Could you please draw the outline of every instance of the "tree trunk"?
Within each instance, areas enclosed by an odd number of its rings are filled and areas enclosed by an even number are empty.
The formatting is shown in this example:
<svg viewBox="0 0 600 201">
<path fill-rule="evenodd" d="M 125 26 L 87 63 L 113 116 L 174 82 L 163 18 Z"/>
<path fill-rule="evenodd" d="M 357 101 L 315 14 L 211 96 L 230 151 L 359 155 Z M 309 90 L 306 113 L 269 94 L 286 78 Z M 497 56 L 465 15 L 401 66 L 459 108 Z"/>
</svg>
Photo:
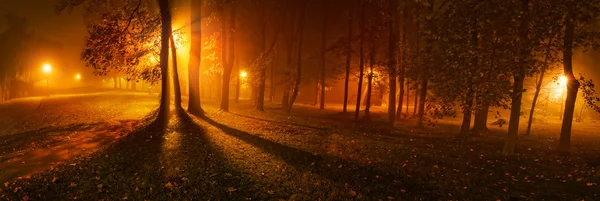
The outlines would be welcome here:
<svg viewBox="0 0 600 201">
<path fill-rule="evenodd" d="M 546 60 L 543 65 L 538 79 L 536 85 L 536 89 L 532 103 L 531 109 L 530 110 L 527 128 L 526 134 L 525 135 L 529 136 L 530 134 L 531 129 L 532 125 L 533 117 L 535 109 L 539 95 L 542 86 L 543 80 L 547 66 L 548 62 L 547 61 L 549 56 L 550 48 L 549 46 L 548 48 L 546 58 Z"/>
<path fill-rule="evenodd" d="M 261 61 L 260 71 L 258 77 L 259 75 L 259 85 L 258 87 L 256 101 L 255 110 L 260 111 L 264 111 L 264 104 L 266 85 L 266 67 Z M 266 53 L 267 31 L 265 15 L 265 6 L 263 2 L 261 9 L 260 24 L 260 41 L 259 48 L 261 52 L 261 57 L 265 56 Z"/>
<path fill-rule="evenodd" d="M 416 117 L 417 115 L 418 102 L 419 86 L 417 85 L 415 85 L 414 94 L 416 95 L 414 95 L 413 112 L 413 117 Z M 408 111 L 407 114 L 408 116 Z"/>
<path fill-rule="evenodd" d="M 181 92 L 179 79 L 178 75 L 177 60 L 177 55 L 176 50 L 177 48 L 174 40 L 173 35 L 171 32 L 170 39 L 170 47 L 171 51 L 172 63 L 173 70 L 172 77 L 174 85 L 174 96 L 175 94 L 174 100 L 174 104 L 176 109 L 182 109 L 181 100 Z"/>
<path fill-rule="evenodd" d="M 194 115 L 202 115 L 204 112 L 201 106 L 200 95 L 200 83 L 199 79 L 200 69 L 202 50 L 202 33 L 201 35 L 202 28 L 201 19 L 202 17 L 201 12 L 202 8 L 203 0 L 192 0 L 191 3 L 191 26 L 190 53 L 188 67 L 188 77 L 189 81 L 188 88 L 189 86 L 188 112 Z"/>
<path fill-rule="evenodd" d="M 515 147 L 518 140 L 518 130 L 520 118 L 521 105 L 522 99 L 522 94 L 524 82 L 524 76 L 521 72 L 519 75 L 514 76 L 513 93 L 512 98 L 510 118 L 509 123 L 508 134 L 506 138 L 506 142 L 503 151 L 503 155 L 509 155 L 514 153 Z"/>
<path fill-rule="evenodd" d="M 321 54 L 321 65 L 320 86 L 320 104 L 319 109 L 322 109 L 321 110 L 325 109 L 325 90 L 326 86 L 325 81 L 326 57 L 326 50 L 325 52 L 326 47 L 327 25 L 327 12 L 328 10 L 327 5 L 327 1 L 323 1 L 322 3 L 323 7 L 322 27 Z"/>
<path fill-rule="evenodd" d="M 425 107 L 428 83 L 428 76 L 424 75 L 421 81 L 421 86 L 419 90 L 420 96 L 419 95 L 418 115 L 418 119 L 417 126 L 420 127 L 424 127 L 423 121 L 424 115 L 425 110 L 424 112 Z M 427 74 L 428 69 L 425 66 L 424 70 L 425 74 Z"/>
<path fill-rule="evenodd" d="M 169 0 L 158 0 L 160 10 L 161 20 L 161 43 L 160 56 L 161 78 L 161 96 L 159 109 L 157 122 L 164 124 L 168 121 L 170 97 L 169 90 L 169 70 L 168 66 L 169 50 L 169 39 L 172 32 L 171 23 L 171 16 L 169 8 Z"/>
<path fill-rule="evenodd" d="M 361 4 L 360 9 L 360 40 L 359 53 L 360 51 L 359 58 L 359 77 L 357 95 L 357 99 L 355 113 L 355 119 L 358 120 L 360 111 L 362 91 L 362 87 L 364 74 L 364 44 L 365 22 L 365 13 L 364 9 Z"/>
<path fill-rule="evenodd" d="M 518 139 L 518 134 L 519 128 L 522 97 L 525 74 L 525 58 L 529 52 L 526 46 L 529 44 L 524 44 L 529 34 L 529 21 L 527 15 L 529 15 L 529 0 L 521 0 L 522 6 L 522 11 L 521 24 L 519 28 L 519 41 L 522 43 L 519 57 L 519 64 L 521 65 L 518 70 L 513 77 L 514 77 L 513 90 L 511 109 L 509 124 L 508 133 L 503 151 L 503 155 L 510 155 L 514 154 L 515 149 Z"/>
<path fill-rule="evenodd" d="M 572 66 L 572 62 L 574 33 L 574 11 L 570 9 L 567 15 L 564 39 L 563 54 L 564 75 L 568 78 L 567 89 L 567 97 L 565 102 L 565 106 L 562 125 L 560 137 L 559 147 L 559 151 L 563 153 L 570 153 L 570 141 L 573 117 L 574 113 L 576 100 L 578 91 L 580 84 L 577 80 L 573 74 Z"/>
<path fill-rule="evenodd" d="M 391 16 L 393 20 L 389 22 L 389 53 L 388 57 L 389 61 L 389 71 L 388 75 L 389 79 L 389 86 L 388 109 L 388 120 L 390 125 L 393 126 L 395 122 L 396 98 L 396 91 L 397 61 L 396 59 L 398 42 L 397 37 L 398 32 L 397 29 L 399 20 L 398 9 L 398 4 L 397 0 L 389 0 L 389 11 Z"/>
<path fill-rule="evenodd" d="M 118 80 L 117 76 L 113 76 L 113 82 L 115 90 L 117 87 L 117 78 Z"/>
<path fill-rule="evenodd" d="M 237 76 L 236 86 L 236 90 L 235 101 L 237 103 L 239 103 L 240 90 L 241 84 L 241 78 L 242 78 L 240 74 L 241 74 L 240 69 L 238 64 L 237 72 L 236 76 Z"/>
<path fill-rule="evenodd" d="M 467 135 L 471 128 L 472 111 L 473 107 L 474 98 L 475 92 L 473 80 L 473 74 L 478 64 L 478 60 L 477 55 L 473 55 L 473 57 L 470 66 L 471 72 L 468 73 L 467 84 L 467 91 L 465 99 L 465 105 L 463 108 L 463 120 L 461 128 L 459 135 L 463 137 Z M 475 14 L 473 22 L 474 23 L 473 30 L 471 34 L 471 46 L 474 51 L 478 48 L 478 36 L 479 34 L 476 26 L 477 21 L 477 17 Z"/>
<path fill-rule="evenodd" d="M 282 108 L 285 110 L 287 110 L 288 107 L 290 91 L 289 87 L 286 87 L 283 91 L 282 104 Z"/>
<path fill-rule="evenodd" d="M 481 107 L 476 113 L 474 121 L 473 132 L 474 135 L 481 135 L 487 132 L 488 132 L 487 123 L 488 116 L 489 112 L 489 103 L 484 100 L 483 99 L 484 102 Z"/>
<path fill-rule="evenodd" d="M 346 54 L 346 67 L 344 85 L 344 98 L 343 109 L 343 113 L 347 113 L 347 106 L 348 100 L 349 86 L 350 70 L 352 58 L 352 45 L 348 43 L 348 48 Z M 351 12 L 349 12 L 348 17 L 348 39 L 352 38 L 353 28 L 353 22 L 351 14 Z"/>
<path fill-rule="evenodd" d="M 407 104 L 405 108 L 405 113 L 407 117 L 409 114 L 409 105 L 410 101 L 409 97 L 410 93 L 410 80 L 407 80 L 406 89 L 407 89 L 406 96 Z M 417 95 L 415 89 L 415 96 Z M 416 108 L 416 103 L 414 107 Z"/>
<path fill-rule="evenodd" d="M 297 61 L 296 77 L 294 86 L 291 98 L 289 103 L 288 106 L 287 113 L 291 112 L 291 110 L 299 92 L 299 87 L 301 82 L 302 74 L 302 55 L 303 37 L 305 16 L 306 10 L 308 6 L 307 2 L 303 7 L 303 8 L 300 15 L 298 28 L 299 32 L 298 40 Z"/>
<path fill-rule="evenodd" d="M 279 56 L 279 51 L 277 50 L 275 57 L 269 65 L 270 65 L 270 89 L 269 98 L 269 102 L 273 102 L 274 98 L 275 86 L 274 76 L 275 72 L 275 64 L 274 64 L 277 60 Z"/>
<path fill-rule="evenodd" d="M 366 105 L 365 112 L 365 117 L 368 118 L 370 117 L 370 113 L 372 94 L 372 87 L 373 77 L 374 75 L 373 68 L 375 64 L 375 38 L 374 34 L 370 34 L 370 41 L 369 39 L 370 44 L 369 61 L 369 71 L 367 85 Z"/>
<path fill-rule="evenodd" d="M 231 75 L 234 59 L 234 40 L 235 42 L 234 32 L 236 20 L 235 4 L 231 4 L 231 11 L 229 20 L 229 29 L 226 28 L 225 15 L 223 10 L 222 27 L 222 41 L 223 48 L 222 52 L 223 58 L 223 65 L 224 69 L 223 73 L 222 88 L 221 100 L 220 109 L 222 111 L 229 111 L 229 97 L 230 81 Z M 227 43 L 229 46 L 228 50 L 229 56 L 228 54 L 229 58 L 226 58 L 226 47 Z M 228 39 L 228 43 L 224 42 Z M 226 34 L 228 31 L 230 34 Z"/>
<path fill-rule="evenodd" d="M 471 120 L 472 115 L 473 99 L 474 92 L 472 80 L 472 77 L 468 77 L 468 87 L 465 99 L 465 105 L 463 108 L 463 117 L 461 129 L 459 135 L 462 136 L 466 136 L 470 130 Z"/>
</svg>

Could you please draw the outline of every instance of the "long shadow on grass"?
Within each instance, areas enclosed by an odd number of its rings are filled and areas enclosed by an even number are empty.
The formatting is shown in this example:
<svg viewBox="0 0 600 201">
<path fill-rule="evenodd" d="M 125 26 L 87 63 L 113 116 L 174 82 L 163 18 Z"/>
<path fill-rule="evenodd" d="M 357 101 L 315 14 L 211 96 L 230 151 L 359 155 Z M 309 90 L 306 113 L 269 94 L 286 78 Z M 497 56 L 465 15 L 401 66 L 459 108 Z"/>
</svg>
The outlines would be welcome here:
<svg viewBox="0 0 600 201">
<path fill-rule="evenodd" d="M 171 117 L 171 121 L 177 121 L 168 125 L 155 122 L 149 123 L 102 151 L 97 152 L 88 158 L 72 162 L 45 173 L 34 175 L 31 179 L 21 180 L 9 185 L 5 190 L 0 190 L 0 198 L 6 196 L 19 200 L 25 196 L 40 200 L 63 200 L 75 198 L 86 200 L 121 200 L 125 198 L 132 200 L 191 200 L 200 198 L 210 200 L 243 200 L 246 196 L 253 197 L 254 193 L 236 189 L 251 189 L 244 185 L 249 185 L 245 176 L 230 165 L 219 150 L 209 143 L 205 137 L 205 130 L 192 121 L 186 113 L 178 112 Z M 166 153 L 164 145 L 169 139 L 164 139 L 171 131 L 181 134 L 177 148 Z"/>
<path fill-rule="evenodd" d="M 263 150 L 268 153 L 283 160 L 297 169 L 309 171 L 334 182 L 342 185 L 347 184 L 352 186 L 356 189 L 360 189 L 361 194 L 368 197 L 383 197 L 390 196 L 401 197 L 416 196 L 436 199 L 439 192 L 437 187 L 429 185 L 424 182 L 404 176 L 404 173 L 397 168 L 388 169 L 389 171 L 383 170 L 391 167 L 377 167 L 370 165 L 358 164 L 338 157 L 318 155 L 252 135 L 252 134 L 223 125 L 207 117 L 201 118 L 208 123 L 220 129 L 228 135 L 235 137 Z M 403 189 L 411 193 L 404 193 L 399 189 Z"/>
<path fill-rule="evenodd" d="M 280 121 L 276 121 L 264 119 L 258 118 L 240 114 L 232 113 L 231 114 L 238 116 L 255 120 L 261 121 L 278 124 L 289 125 L 293 125 L 295 126 L 307 128 L 322 131 L 326 131 L 327 129 L 319 127 L 306 125 L 299 124 L 290 122 Z"/>
</svg>

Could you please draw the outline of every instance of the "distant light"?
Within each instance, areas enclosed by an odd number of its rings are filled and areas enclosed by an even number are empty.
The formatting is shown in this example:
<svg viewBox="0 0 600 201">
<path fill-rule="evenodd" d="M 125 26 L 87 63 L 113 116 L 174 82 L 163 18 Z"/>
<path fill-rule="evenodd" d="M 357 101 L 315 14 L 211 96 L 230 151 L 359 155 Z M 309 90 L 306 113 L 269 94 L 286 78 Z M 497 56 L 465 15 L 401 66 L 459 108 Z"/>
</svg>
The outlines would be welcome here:
<svg viewBox="0 0 600 201">
<path fill-rule="evenodd" d="M 566 76 L 562 75 L 560 76 L 558 81 L 560 86 L 566 86 L 567 82 L 568 82 L 568 78 Z"/>
<path fill-rule="evenodd" d="M 75 78 L 78 80 L 80 80 L 81 79 L 81 75 L 80 74 L 76 74 Z"/>
<path fill-rule="evenodd" d="M 568 81 L 568 79 L 566 76 L 562 75 L 560 76 L 559 76 L 557 81 L 559 86 L 554 89 L 554 97 L 555 99 L 559 99 L 563 97 L 565 91 L 566 85 Z"/>
<path fill-rule="evenodd" d="M 247 77 L 247 72 L 243 71 L 240 73 L 241 78 L 242 77 Z"/>
<path fill-rule="evenodd" d="M 150 61 L 152 62 L 156 62 L 157 61 L 155 57 L 150 57 Z"/>
<path fill-rule="evenodd" d="M 44 64 L 42 67 L 43 72 L 46 73 L 50 73 L 52 70 L 52 66 L 49 64 Z"/>
</svg>

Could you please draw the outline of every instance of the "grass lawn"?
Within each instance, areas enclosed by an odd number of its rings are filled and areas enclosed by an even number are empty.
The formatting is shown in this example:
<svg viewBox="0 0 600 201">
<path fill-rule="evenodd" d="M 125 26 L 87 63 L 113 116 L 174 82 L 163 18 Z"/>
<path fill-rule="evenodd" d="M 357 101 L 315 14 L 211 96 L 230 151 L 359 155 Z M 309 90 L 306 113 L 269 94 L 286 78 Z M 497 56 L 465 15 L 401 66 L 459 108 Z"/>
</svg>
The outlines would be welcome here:
<svg viewBox="0 0 600 201">
<path fill-rule="evenodd" d="M 88 96 L 65 98 L 74 111 L 81 111 L 86 118 L 59 113 L 63 110 L 46 111 L 45 116 L 56 116 L 54 129 L 77 130 L 98 133 L 89 130 L 98 125 L 108 132 L 123 133 L 106 141 L 102 141 L 91 152 L 83 152 L 26 178 L 7 180 L 0 189 L 0 199 L 15 200 L 210 200 L 499 200 L 600 200 L 600 163 L 600 133 L 597 125 L 575 123 L 573 134 L 573 153 L 569 156 L 559 156 L 555 150 L 559 125 L 554 124 L 534 125 L 534 135 L 520 140 L 516 156 L 501 156 L 504 128 L 494 128 L 485 136 L 466 139 L 454 138 L 459 129 L 457 119 L 440 120 L 437 126 L 423 130 L 414 128 L 414 119 L 405 119 L 394 128 L 389 127 L 382 121 L 386 115 L 375 111 L 371 121 L 355 121 L 351 113 L 343 114 L 336 110 L 319 110 L 311 106 L 297 105 L 289 115 L 273 104 L 268 104 L 265 112 L 255 112 L 249 103 L 232 104 L 231 112 L 220 112 L 213 103 L 205 101 L 206 117 L 191 116 L 184 112 L 174 111 L 168 125 L 158 125 L 152 122 L 151 101 L 156 101 L 156 97 L 118 95 L 97 95 L 93 101 Z M 3 146 L 16 146 L 15 150 L 27 148 L 32 141 L 48 147 L 67 141 L 62 137 L 43 137 L 64 135 L 43 130 L 22 135 L 28 129 L 16 128 L 5 131 L 4 138 L 27 142 L 18 146 L 8 141 L 2 143 L 3 157 L 14 152 Z M 112 112 L 103 113 L 96 105 L 112 108 L 102 102 L 119 98 L 143 105 L 144 111 L 128 111 L 137 106 L 124 104 Z M 122 125 L 131 129 L 127 130 L 103 126 L 112 121 L 135 122 Z M 82 123 L 82 127 L 69 128 L 70 123 L 61 123 L 63 118 Z M 49 120 L 37 117 L 37 111 L 31 125 L 47 124 Z M 5 104 L 0 106 L 0 110 L 8 110 Z M 81 134 L 71 134 L 73 139 Z"/>
</svg>

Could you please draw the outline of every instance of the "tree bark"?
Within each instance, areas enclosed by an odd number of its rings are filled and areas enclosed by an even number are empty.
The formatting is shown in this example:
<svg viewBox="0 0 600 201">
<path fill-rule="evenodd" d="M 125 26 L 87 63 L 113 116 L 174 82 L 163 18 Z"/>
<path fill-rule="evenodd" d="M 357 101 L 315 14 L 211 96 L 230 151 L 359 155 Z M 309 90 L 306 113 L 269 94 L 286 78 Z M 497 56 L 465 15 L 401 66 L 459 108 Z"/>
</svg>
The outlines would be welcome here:
<svg viewBox="0 0 600 201">
<path fill-rule="evenodd" d="M 292 94 L 287 110 L 288 114 L 291 110 L 299 92 L 299 87 L 301 82 L 302 74 L 302 50 L 304 33 L 304 26 L 305 16 L 306 10 L 308 6 L 307 2 L 303 7 L 303 8 L 300 14 L 298 29 L 299 29 L 298 44 L 297 56 L 296 77 Z"/>
<path fill-rule="evenodd" d="M 476 112 L 474 121 L 473 132 L 474 135 L 481 135 L 487 132 L 488 132 L 487 123 L 487 121 L 489 113 L 489 104 L 487 101 L 483 100 L 484 101 L 482 104 L 481 108 Z"/>
<path fill-rule="evenodd" d="M 177 65 L 177 53 L 176 49 L 177 49 L 173 36 L 171 32 L 170 39 L 170 47 L 171 51 L 172 63 L 173 70 L 172 77 L 174 85 L 174 96 L 175 94 L 174 100 L 174 104 L 176 109 L 182 109 L 181 101 L 181 91 Z"/>
<path fill-rule="evenodd" d="M 408 101 L 410 101 L 409 97 L 410 93 L 410 80 L 407 80 L 406 87 L 407 90 L 406 95 L 407 104 L 405 108 L 405 113 L 407 117 L 409 114 L 409 106 L 410 102 Z M 417 96 L 416 89 L 414 95 Z M 416 109 L 416 104 L 414 106 Z"/>
<path fill-rule="evenodd" d="M 349 90 L 349 86 L 350 70 L 352 58 L 352 45 L 348 43 L 348 48 L 346 54 L 346 67 L 344 85 L 344 98 L 343 109 L 343 113 L 347 113 L 348 96 Z M 352 38 L 353 28 L 353 22 L 351 14 L 351 12 L 349 12 L 348 17 L 348 39 Z"/>
<path fill-rule="evenodd" d="M 355 119 L 358 120 L 360 111 L 362 91 L 362 87 L 364 74 L 364 44 L 365 22 L 365 13 L 364 9 L 361 3 L 361 6 L 359 6 L 360 12 L 360 33 L 361 33 L 360 37 L 359 64 L 359 77 L 357 95 L 357 99 L 355 113 Z"/>
<path fill-rule="evenodd" d="M 564 39 L 563 54 L 564 75 L 568 78 L 567 89 L 567 97 L 565 102 L 565 106 L 562 125 L 560 137 L 559 147 L 559 151 L 563 153 L 570 153 L 570 141 L 572 125 L 577 95 L 580 84 L 575 77 L 573 73 L 572 64 L 573 47 L 574 33 L 574 15 L 575 15 L 573 10 L 569 10 L 566 19 L 566 23 Z"/>
<path fill-rule="evenodd" d="M 398 33 L 397 29 L 399 20 L 398 9 L 398 4 L 397 0 L 389 0 L 389 12 L 393 20 L 389 22 L 389 53 L 388 57 L 389 61 L 389 71 L 388 75 L 389 79 L 389 86 L 388 109 L 388 120 L 390 125 L 393 126 L 395 122 L 396 98 L 396 91 L 397 61 L 396 59 L 398 42 L 397 37 Z"/>
<path fill-rule="evenodd" d="M 237 76 L 236 86 L 236 90 L 235 101 L 237 103 L 239 103 L 240 88 L 241 84 L 240 81 L 241 83 L 241 78 L 242 78 L 240 74 L 240 72 L 241 74 L 240 69 L 238 64 L 237 72 L 236 76 Z"/>
<path fill-rule="evenodd" d="M 365 109 L 365 117 L 370 120 L 370 113 L 372 94 L 373 86 L 372 88 L 374 74 L 374 70 L 373 68 L 375 64 L 376 47 L 375 46 L 376 39 L 375 38 L 375 34 L 371 33 L 370 35 L 369 33 L 369 50 L 370 48 L 369 57 L 369 70 L 367 84 L 366 106 Z M 371 26 L 373 25 L 375 20 L 371 19 L 369 21 L 369 25 Z"/>
<path fill-rule="evenodd" d="M 529 12 L 529 0 L 521 0 L 522 6 L 522 11 L 521 24 L 519 28 L 519 40 L 521 44 L 521 48 L 519 58 L 519 68 L 513 77 L 514 77 L 512 101 L 508 132 L 506 139 L 505 145 L 502 153 L 505 155 L 510 155 L 514 154 L 515 149 L 518 139 L 518 134 L 519 128 L 522 97 L 525 74 L 524 72 L 526 63 L 525 58 L 529 52 L 527 46 L 526 42 L 529 32 L 529 22 L 528 18 Z"/>
<path fill-rule="evenodd" d="M 463 137 L 467 135 L 471 129 L 471 125 L 472 113 L 474 98 L 475 92 L 473 80 L 473 77 L 478 64 L 478 60 L 477 55 L 472 55 L 473 57 L 470 66 L 470 72 L 468 72 L 467 85 L 467 91 L 465 99 L 465 105 L 463 108 L 463 119 L 461 129 L 459 136 L 463 136 Z M 474 23 L 473 28 L 471 35 L 471 47 L 473 51 L 476 51 L 478 46 L 478 36 L 479 34 L 477 28 L 477 15 L 475 14 L 473 22 Z"/>
<path fill-rule="evenodd" d="M 327 2 L 326 0 L 322 2 L 323 8 L 322 24 L 322 28 L 321 53 L 321 65 L 320 86 L 320 104 L 319 109 L 323 110 L 324 108 L 325 110 L 325 90 L 326 86 L 325 81 L 326 57 L 326 50 L 325 52 L 326 47 L 327 25 L 327 13 L 328 9 L 327 6 Z"/>
<path fill-rule="evenodd" d="M 234 35 L 234 31 L 236 20 L 235 4 L 233 2 L 231 5 L 231 11 L 229 21 L 229 29 L 226 28 L 225 15 L 223 9 L 222 28 L 222 41 L 223 48 L 222 52 L 223 58 L 223 67 L 224 67 L 222 83 L 222 89 L 220 109 L 222 111 L 229 111 L 229 97 L 230 81 L 233 64 L 234 58 L 234 42 L 235 40 Z M 228 54 L 229 58 L 226 58 L 226 54 L 227 44 L 229 45 L 228 51 L 229 55 Z M 226 34 L 228 31 L 230 34 Z M 226 39 L 228 42 L 226 43 Z"/>
<path fill-rule="evenodd" d="M 260 71 L 258 77 L 259 75 L 259 83 L 256 100 L 255 110 L 260 111 L 264 111 L 264 104 L 266 84 L 266 67 L 261 61 Z M 261 52 L 261 54 L 266 54 L 267 32 L 266 22 L 265 15 L 265 7 L 264 2 L 261 7 L 260 26 L 260 41 L 259 48 Z M 264 56 L 266 55 L 260 55 L 262 56 L 260 57 Z"/>
<path fill-rule="evenodd" d="M 538 79 L 536 85 L 536 89 L 532 103 L 531 109 L 530 110 L 527 128 L 526 134 L 525 135 L 529 136 L 531 130 L 534 112 L 541 89 L 544 77 L 548 62 L 547 61 L 549 56 L 550 48 L 549 46 L 548 48 L 546 58 L 546 60 L 543 65 Z"/>
<path fill-rule="evenodd" d="M 401 116 L 403 104 L 403 98 L 405 91 L 404 92 L 405 78 L 405 63 L 404 61 L 406 49 L 406 14 L 407 10 L 405 5 L 404 8 L 402 12 L 402 40 L 401 45 L 402 43 L 401 49 L 400 47 L 401 52 L 399 56 L 399 81 L 398 79 L 399 85 L 398 105 L 397 107 L 396 118 L 397 120 L 401 119 Z M 408 104 L 408 99 L 407 102 Z"/>
<path fill-rule="evenodd" d="M 465 98 L 465 105 L 463 109 L 463 117 L 461 129 L 459 135 L 461 136 L 465 136 L 469 133 L 470 129 L 472 113 L 473 101 L 474 90 L 473 88 L 472 77 L 468 77 L 468 84 L 467 82 L 468 87 L 467 92 Z"/>
<path fill-rule="evenodd" d="M 160 10 L 161 20 L 161 43 L 160 56 L 161 78 L 161 96 L 157 122 L 164 124 L 168 121 L 169 109 L 170 98 L 169 89 L 169 70 L 168 66 L 169 50 L 169 39 L 172 32 L 171 23 L 171 17 L 169 5 L 169 0 L 158 0 Z"/>
<path fill-rule="evenodd" d="M 202 115 L 204 112 L 201 106 L 200 95 L 200 83 L 199 78 L 201 61 L 202 49 L 202 33 L 201 35 L 202 28 L 201 19 L 202 17 L 201 12 L 203 0 L 192 0 L 191 3 L 191 25 L 190 54 L 188 66 L 189 91 L 188 108 L 188 112 L 194 115 Z"/>
<path fill-rule="evenodd" d="M 415 85 L 416 88 L 414 90 L 414 94 L 415 94 L 414 98 L 413 109 L 413 117 L 416 117 L 417 116 L 418 102 L 419 86 L 417 85 Z M 407 114 L 408 116 L 408 111 Z"/>
</svg>

